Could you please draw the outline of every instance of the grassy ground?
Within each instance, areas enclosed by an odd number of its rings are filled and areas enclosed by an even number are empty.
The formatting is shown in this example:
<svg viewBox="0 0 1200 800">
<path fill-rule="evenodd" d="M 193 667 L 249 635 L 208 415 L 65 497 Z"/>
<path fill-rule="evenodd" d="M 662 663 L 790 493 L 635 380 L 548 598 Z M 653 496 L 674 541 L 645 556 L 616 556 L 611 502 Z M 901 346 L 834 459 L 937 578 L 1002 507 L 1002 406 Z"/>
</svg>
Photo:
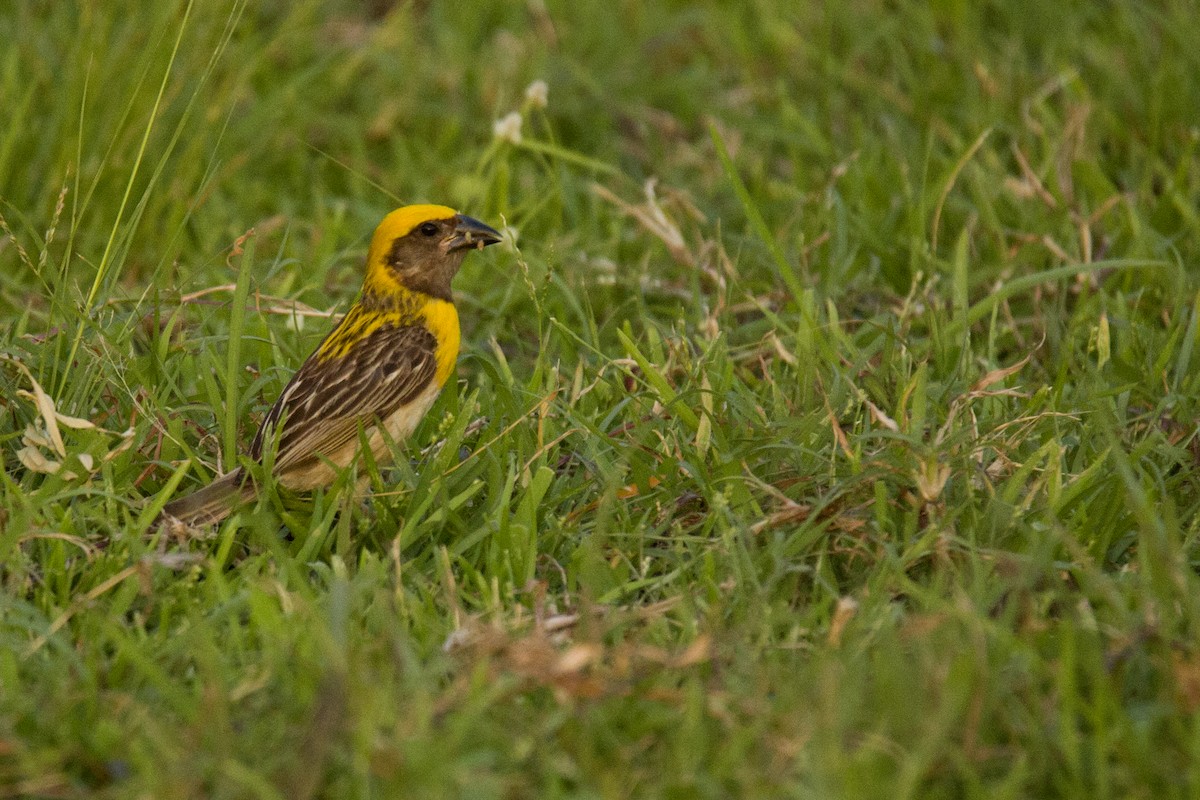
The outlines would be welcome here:
<svg viewBox="0 0 1200 800">
<path fill-rule="evenodd" d="M 1190 797 L 1200 792 L 1197 436 L 1200 36 L 1191 2 L 1032 3 L 499 3 L 484 9 L 451 3 L 10 3 L 0 11 L 0 216 L 0 450 L 0 797 Z M 336 489 L 294 509 L 270 497 L 206 539 L 170 541 L 148 525 L 160 503 L 237 461 L 265 408 L 357 289 L 367 236 L 386 210 L 406 201 L 440 201 L 519 232 L 518 247 L 472 255 L 457 283 L 465 346 L 456 379 L 367 504 Z M 522 111 L 521 141 L 494 137 L 493 121 Z M 549 86 L 546 107 L 524 93 L 539 78 Z"/>
</svg>

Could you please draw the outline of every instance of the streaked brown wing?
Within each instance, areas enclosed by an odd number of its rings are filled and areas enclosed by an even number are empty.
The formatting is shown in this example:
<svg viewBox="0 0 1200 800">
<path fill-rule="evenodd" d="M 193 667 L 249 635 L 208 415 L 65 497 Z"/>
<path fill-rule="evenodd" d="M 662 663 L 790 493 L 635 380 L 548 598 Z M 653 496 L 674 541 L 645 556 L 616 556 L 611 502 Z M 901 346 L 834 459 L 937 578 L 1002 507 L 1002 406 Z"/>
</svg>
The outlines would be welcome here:
<svg viewBox="0 0 1200 800">
<path fill-rule="evenodd" d="M 265 442 L 275 435 L 275 427 L 283 420 L 274 466 L 276 475 L 298 463 L 336 452 L 357 436 L 359 428 L 386 418 L 422 393 L 434 377 L 436 370 L 436 339 L 426 328 L 419 326 L 381 326 L 354 346 L 344 357 L 321 361 L 312 355 L 297 371 L 265 418 L 251 446 L 251 457 L 260 460 Z"/>
</svg>

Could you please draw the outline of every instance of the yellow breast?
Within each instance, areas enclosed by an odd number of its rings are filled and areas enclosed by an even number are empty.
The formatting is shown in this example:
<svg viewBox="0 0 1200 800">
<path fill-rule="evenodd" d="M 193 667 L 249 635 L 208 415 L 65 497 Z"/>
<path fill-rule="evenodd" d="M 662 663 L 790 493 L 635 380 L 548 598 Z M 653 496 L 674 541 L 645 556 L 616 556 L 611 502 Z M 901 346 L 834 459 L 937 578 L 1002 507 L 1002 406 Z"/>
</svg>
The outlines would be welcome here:
<svg viewBox="0 0 1200 800">
<path fill-rule="evenodd" d="M 433 333 L 438 343 L 436 354 L 437 368 L 435 379 L 438 386 L 443 386 L 453 372 L 460 346 L 460 331 L 458 314 L 454 305 L 444 300 L 430 299 L 423 307 L 420 312 L 428 329 Z"/>
</svg>

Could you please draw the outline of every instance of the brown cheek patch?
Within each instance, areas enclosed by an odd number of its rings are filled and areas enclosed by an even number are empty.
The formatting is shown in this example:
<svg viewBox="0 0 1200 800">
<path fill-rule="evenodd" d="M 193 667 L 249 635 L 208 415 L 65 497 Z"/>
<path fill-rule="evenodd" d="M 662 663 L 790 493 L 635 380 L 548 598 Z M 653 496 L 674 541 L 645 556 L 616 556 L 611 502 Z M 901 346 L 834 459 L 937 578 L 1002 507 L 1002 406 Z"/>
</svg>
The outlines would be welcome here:
<svg viewBox="0 0 1200 800">
<path fill-rule="evenodd" d="M 389 267 L 400 282 L 409 289 L 448 301 L 452 300 L 450 281 L 452 270 L 448 270 L 445 261 L 447 256 L 438 249 L 437 239 L 424 237 L 416 232 L 394 240 L 387 259 Z"/>
</svg>

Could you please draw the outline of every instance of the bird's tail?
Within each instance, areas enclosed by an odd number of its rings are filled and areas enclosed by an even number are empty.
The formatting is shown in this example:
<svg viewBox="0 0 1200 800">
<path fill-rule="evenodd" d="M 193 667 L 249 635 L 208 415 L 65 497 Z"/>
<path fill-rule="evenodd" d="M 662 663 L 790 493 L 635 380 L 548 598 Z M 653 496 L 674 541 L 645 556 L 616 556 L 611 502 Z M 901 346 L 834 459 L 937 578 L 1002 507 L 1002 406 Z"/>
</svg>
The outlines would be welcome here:
<svg viewBox="0 0 1200 800">
<path fill-rule="evenodd" d="M 190 527 L 201 527 L 218 523 L 226 517 L 239 505 L 253 499 L 257 494 L 257 488 L 252 480 L 238 467 L 207 486 L 189 495 L 172 501 L 165 506 L 159 518 L 160 522 L 174 520 Z"/>
</svg>

